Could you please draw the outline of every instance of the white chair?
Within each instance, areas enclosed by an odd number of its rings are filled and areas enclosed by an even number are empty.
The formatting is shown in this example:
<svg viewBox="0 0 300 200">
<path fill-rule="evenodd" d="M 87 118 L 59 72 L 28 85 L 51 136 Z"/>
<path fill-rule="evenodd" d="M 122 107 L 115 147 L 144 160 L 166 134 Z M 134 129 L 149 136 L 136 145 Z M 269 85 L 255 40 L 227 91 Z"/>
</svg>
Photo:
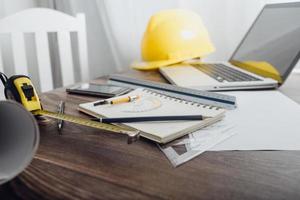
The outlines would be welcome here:
<svg viewBox="0 0 300 200">
<path fill-rule="evenodd" d="M 36 46 L 38 70 L 40 86 L 39 87 L 41 91 L 48 91 L 53 89 L 53 81 L 49 50 L 48 37 L 48 32 L 56 32 L 58 40 L 58 47 L 61 67 L 60 65 L 63 86 L 73 84 L 75 80 L 74 73 L 74 68 L 72 56 L 71 41 L 70 32 L 77 32 L 78 38 L 79 62 L 81 73 L 81 80 L 85 81 L 89 79 L 88 59 L 87 48 L 86 27 L 84 14 L 78 14 L 74 17 L 54 10 L 42 8 L 35 8 L 22 11 L 4 18 L 0 20 L 0 34 L 11 34 L 11 42 L 15 71 L 18 74 L 23 74 L 28 75 L 28 70 L 26 52 L 25 46 L 24 33 L 34 33 Z M 3 60 L 1 56 L 1 46 L 0 48 L 0 71 L 3 71 Z"/>
</svg>

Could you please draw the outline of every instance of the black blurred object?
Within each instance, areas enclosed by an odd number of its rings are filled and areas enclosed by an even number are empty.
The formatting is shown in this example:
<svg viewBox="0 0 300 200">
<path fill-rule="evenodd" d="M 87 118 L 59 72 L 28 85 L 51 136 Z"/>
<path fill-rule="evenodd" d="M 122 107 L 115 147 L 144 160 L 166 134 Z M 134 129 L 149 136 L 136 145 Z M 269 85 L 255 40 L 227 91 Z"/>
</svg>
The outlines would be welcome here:
<svg viewBox="0 0 300 200">
<path fill-rule="evenodd" d="M 109 98 L 122 95 L 132 90 L 132 89 L 126 87 L 122 87 L 108 84 L 96 84 L 82 83 L 84 84 L 79 84 L 72 87 L 66 89 L 67 92 L 73 94 L 77 94 L 93 96 L 105 98 Z"/>
</svg>

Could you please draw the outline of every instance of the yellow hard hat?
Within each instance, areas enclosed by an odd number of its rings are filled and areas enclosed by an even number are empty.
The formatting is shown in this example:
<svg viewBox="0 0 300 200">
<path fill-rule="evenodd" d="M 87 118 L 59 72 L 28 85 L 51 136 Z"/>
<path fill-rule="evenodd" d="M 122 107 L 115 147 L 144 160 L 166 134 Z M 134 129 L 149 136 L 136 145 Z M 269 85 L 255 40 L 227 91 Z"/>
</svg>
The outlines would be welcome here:
<svg viewBox="0 0 300 200">
<path fill-rule="evenodd" d="M 134 69 L 145 70 L 156 69 L 160 67 L 177 63 L 190 59 L 202 57 L 214 51 L 214 47 L 210 40 L 208 33 L 199 15 L 189 10 L 177 9 L 171 9 L 158 12 L 151 17 L 143 37 L 141 47 L 143 62 L 136 62 L 131 65 Z"/>
</svg>

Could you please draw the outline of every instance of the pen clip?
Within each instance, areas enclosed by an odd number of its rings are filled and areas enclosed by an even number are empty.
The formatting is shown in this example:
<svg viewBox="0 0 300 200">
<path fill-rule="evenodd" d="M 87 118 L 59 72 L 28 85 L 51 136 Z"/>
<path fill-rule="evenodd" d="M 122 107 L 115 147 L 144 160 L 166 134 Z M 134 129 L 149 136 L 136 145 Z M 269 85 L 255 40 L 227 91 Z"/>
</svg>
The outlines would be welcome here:
<svg viewBox="0 0 300 200">
<path fill-rule="evenodd" d="M 101 100 L 96 102 L 92 105 L 94 106 L 97 106 L 107 104 L 107 100 Z"/>
</svg>

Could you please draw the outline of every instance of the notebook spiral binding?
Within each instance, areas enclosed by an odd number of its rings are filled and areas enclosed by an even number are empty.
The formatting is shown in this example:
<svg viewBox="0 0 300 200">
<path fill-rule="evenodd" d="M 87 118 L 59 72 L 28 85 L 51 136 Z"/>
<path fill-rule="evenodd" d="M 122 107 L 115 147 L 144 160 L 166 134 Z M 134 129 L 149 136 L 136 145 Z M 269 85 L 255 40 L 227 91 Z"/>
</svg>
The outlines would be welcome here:
<svg viewBox="0 0 300 200">
<path fill-rule="evenodd" d="M 162 94 L 156 91 L 154 91 L 150 89 L 143 88 L 143 92 L 144 91 L 147 93 L 155 95 L 153 96 L 158 96 L 163 98 L 166 99 L 173 100 L 180 103 L 184 103 L 190 105 L 209 109 L 219 110 L 221 108 L 216 106 L 206 104 L 198 103 L 190 101 L 185 100 L 178 98 L 168 96 L 164 94 Z"/>
</svg>

